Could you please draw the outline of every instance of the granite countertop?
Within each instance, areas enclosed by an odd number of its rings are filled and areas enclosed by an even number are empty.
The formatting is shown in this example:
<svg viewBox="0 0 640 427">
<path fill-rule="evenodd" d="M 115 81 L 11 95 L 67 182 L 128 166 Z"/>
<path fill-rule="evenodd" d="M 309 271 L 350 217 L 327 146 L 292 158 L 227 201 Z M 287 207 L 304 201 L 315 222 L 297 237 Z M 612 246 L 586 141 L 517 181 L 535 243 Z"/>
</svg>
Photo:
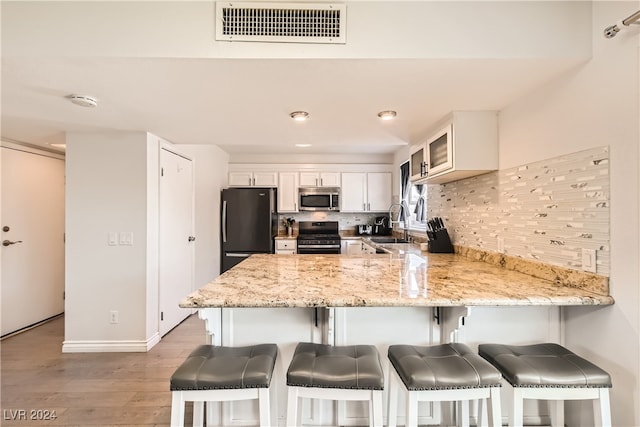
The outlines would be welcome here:
<svg viewBox="0 0 640 427">
<path fill-rule="evenodd" d="M 520 263 L 501 257 L 456 248 L 457 254 L 433 254 L 421 252 L 415 245 L 379 245 L 391 250 L 389 254 L 353 255 L 292 255 L 258 254 L 254 255 L 186 297 L 179 306 L 187 308 L 220 307 L 284 307 L 439 306 L 604 305 L 614 304 L 608 293 L 608 279 L 583 272 L 571 273 L 555 267 L 541 268 L 539 264 L 528 265 L 526 260 Z"/>
</svg>

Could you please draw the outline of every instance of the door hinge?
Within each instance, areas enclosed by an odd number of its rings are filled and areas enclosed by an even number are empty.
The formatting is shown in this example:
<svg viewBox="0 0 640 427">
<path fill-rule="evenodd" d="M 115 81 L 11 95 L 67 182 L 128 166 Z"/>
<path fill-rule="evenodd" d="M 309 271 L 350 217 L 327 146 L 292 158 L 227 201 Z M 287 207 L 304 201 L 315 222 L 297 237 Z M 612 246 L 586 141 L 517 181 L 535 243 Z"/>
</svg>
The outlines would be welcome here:
<svg viewBox="0 0 640 427">
<path fill-rule="evenodd" d="M 161 177 L 164 176 L 164 168 L 161 168 Z"/>
<path fill-rule="evenodd" d="M 161 319 L 159 320 L 163 321 L 164 320 L 163 316 L 164 318 L 164 314 L 165 313 L 161 312 L 161 317 L 160 315 Z"/>
</svg>

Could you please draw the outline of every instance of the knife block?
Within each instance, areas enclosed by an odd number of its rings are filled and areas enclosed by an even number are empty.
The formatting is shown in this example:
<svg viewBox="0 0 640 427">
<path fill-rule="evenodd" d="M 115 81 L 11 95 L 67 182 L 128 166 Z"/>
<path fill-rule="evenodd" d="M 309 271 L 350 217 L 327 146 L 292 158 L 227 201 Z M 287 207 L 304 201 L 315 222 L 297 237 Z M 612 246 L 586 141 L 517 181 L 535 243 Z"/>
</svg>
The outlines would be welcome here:
<svg viewBox="0 0 640 427">
<path fill-rule="evenodd" d="M 442 228 L 434 232 L 428 232 L 429 239 L 428 244 L 428 252 L 433 253 L 454 253 L 454 249 L 446 228 Z"/>
</svg>

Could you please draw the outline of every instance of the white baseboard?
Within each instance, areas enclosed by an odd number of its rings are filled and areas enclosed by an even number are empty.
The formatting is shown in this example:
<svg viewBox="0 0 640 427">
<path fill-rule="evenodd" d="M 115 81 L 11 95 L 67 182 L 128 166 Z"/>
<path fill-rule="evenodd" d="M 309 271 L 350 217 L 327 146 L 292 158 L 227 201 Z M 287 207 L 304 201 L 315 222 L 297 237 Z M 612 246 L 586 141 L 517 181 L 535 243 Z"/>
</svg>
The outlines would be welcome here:
<svg viewBox="0 0 640 427">
<path fill-rule="evenodd" d="M 107 341 L 97 340 L 75 341 L 69 341 L 67 340 L 63 342 L 62 353 L 78 353 L 107 352 L 147 352 L 160 341 L 160 337 L 158 333 L 153 335 L 153 336 L 146 340 L 125 340 Z"/>
</svg>

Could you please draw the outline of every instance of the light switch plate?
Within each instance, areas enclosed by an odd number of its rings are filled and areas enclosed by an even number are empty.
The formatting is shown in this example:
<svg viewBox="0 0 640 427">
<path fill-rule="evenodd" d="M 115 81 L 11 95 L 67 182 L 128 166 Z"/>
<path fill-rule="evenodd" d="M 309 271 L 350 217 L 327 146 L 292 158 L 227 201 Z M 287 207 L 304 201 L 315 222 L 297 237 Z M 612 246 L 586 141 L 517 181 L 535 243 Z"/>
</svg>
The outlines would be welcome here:
<svg viewBox="0 0 640 427">
<path fill-rule="evenodd" d="M 108 245 L 110 246 L 114 246 L 118 245 L 118 233 L 116 232 L 108 232 Z"/>
<path fill-rule="evenodd" d="M 133 232 L 120 232 L 119 235 L 119 244 L 122 245 L 126 245 L 130 246 L 133 245 Z"/>
</svg>

